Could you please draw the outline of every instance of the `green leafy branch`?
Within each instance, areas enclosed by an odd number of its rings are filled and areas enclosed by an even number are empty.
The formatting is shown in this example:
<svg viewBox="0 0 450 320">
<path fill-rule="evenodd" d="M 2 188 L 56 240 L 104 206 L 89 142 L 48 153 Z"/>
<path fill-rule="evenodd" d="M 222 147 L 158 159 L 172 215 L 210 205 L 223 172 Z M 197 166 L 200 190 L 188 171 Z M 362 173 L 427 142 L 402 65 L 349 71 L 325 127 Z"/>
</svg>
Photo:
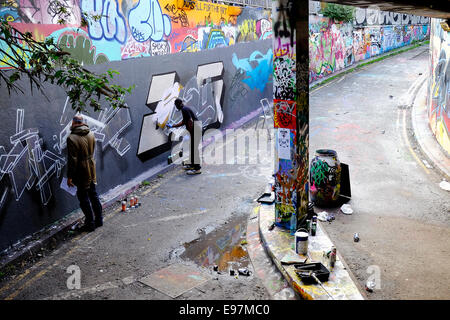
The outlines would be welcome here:
<svg viewBox="0 0 450 320">
<path fill-rule="evenodd" d="M 64 51 L 55 44 L 52 36 L 40 42 L 35 40 L 30 32 L 22 32 L 11 25 L 4 19 L 0 19 L 0 55 L 2 59 L 1 63 L 13 70 L 0 70 L 0 87 L 4 82 L 10 95 L 12 90 L 24 94 L 23 89 L 18 85 L 18 81 L 24 78 L 29 80 L 31 91 L 35 88 L 47 97 L 43 89 L 43 82 L 49 82 L 64 88 L 73 108 L 78 111 L 86 111 L 88 106 L 96 111 L 101 110 L 100 100 L 104 98 L 113 108 L 120 107 L 127 107 L 124 101 L 124 97 L 132 92 L 134 85 L 127 88 L 111 83 L 115 75 L 120 75 L 116 70 L 110 70 L 101 74 L 96 74 L 84 68 L 82 64 L 71 57 L 69 52 Z M 63 7 L 61 14 L 65 15 L 67 13 Z M 83 17 L 82 26 L 88 21 Z M 60 21 L 65 22 L 61 17 Z"/>
<path fill-rule="evenodd" d="M 350 6 L 342 5 L 331 3 L 327 3 L 324 9 L 320 10 L 323 15 L 323 16 L 328 17 L 334 20 L 334 21 L 345 22 L 349 22 L 353 21 L 355 8 Z"/>
</svg>

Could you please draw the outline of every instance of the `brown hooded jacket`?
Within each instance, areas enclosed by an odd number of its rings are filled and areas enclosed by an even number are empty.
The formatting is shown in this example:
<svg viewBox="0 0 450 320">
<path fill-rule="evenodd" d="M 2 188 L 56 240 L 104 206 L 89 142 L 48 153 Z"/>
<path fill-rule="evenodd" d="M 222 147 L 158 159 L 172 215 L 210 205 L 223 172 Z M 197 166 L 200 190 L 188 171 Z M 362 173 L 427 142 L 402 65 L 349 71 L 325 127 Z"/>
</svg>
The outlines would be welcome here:
<svg viewBox="0 0 450 320">
<path fill-rule="evenodd" d="M 91 183 L 91 182 L 96 183 L 96 170 L 94 157 L 95 143 L 95 138 L 93 133 L 92 133 L 87 125 L 81 125 L 71 129 L 71 133 L 67 139 L 68 161 L 68 166 L 67 177 L 72 179 L 74 184 L 79 188 L 88 189 Z"/>
</svg>

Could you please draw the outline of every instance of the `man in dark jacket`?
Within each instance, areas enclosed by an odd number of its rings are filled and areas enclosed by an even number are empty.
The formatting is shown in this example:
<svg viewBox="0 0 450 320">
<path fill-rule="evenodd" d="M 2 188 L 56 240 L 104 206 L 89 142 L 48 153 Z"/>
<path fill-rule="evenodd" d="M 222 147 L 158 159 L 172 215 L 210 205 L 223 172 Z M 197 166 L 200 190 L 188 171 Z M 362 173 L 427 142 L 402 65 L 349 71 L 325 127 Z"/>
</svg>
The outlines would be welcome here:
<svg viewBox="0 0 450 320">
<path fill-rule="evenodd" d="M 177 98 L 174 103 L 177 109 L 182 112 L 182 120 L 180 123 L 167 127 L 172 128 L 180 127 L 185 125 L 187 130 L 190 135 L 190 163 L 184 168 L 188 170 L 187 173 L 189 175 L 200 174 L 201 172 L 199 149 L 199 146 L 201 142 L 202 128 L 201 122 L 198 119 L 193 111 L 188 107 L 186 107 L 181 99 Z"/>
<path fill-rule="evenodd" d="M 102 208 L 96 189 L 96 170 L 94 157 L 95 143 L 95 139 L 94 135 L 90 130 L 87 124 L 83 122 L 83 117 L 77 114 L 73 119 L 71 129 L 71 133 L 67 139 L 68 161 L 67 182 L 68 186 L 77 186 L 77 196 L 82 210 L 85 216 L 85 222 L 81 230 L 90 232 L 103 225 Z"/>
</svg>

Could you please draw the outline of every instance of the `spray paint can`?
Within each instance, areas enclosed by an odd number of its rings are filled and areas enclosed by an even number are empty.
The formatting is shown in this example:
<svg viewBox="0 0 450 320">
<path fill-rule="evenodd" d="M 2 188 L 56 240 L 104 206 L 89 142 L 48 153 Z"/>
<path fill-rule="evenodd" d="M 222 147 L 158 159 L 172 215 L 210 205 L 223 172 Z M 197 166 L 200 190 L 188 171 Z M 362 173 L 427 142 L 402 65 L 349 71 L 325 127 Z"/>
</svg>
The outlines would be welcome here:
<svg viewBox="0 0 450 320">
<path fill-rule="evenodd" d="M 336 251 L 336 247 L 333 246 L 331 251 L 330 254 L 330 258 L 329 256 L 330 262 L 330 267 L 334 267 L 336 262 L 336 257 L 337 253 Z"/>
<path fill-rule="evenodd" d="M 134 208 L 135 204 L 135 198 L 132 196 L 130 199 L 130 207 L 133 208 Z"/>
<path fill-rule="evenodd" d="M 313 216 L 312 218 L 311 227 L 311 235 L 314 236 L 316 235 L 317 225 L 317 216 Z"/>
<path fill-rule="evenodd" d="M 134 204 L 137 208 L 139 206 L 138 199 L 138 198 L 136 195 L 134 198 Z"/>
<path fill-rule="evenodd" d="M 126 201 L 122 201 L 121 203 L 122 207 L 122 212 L 125 212 L 126 210 Z"/>
</svg>

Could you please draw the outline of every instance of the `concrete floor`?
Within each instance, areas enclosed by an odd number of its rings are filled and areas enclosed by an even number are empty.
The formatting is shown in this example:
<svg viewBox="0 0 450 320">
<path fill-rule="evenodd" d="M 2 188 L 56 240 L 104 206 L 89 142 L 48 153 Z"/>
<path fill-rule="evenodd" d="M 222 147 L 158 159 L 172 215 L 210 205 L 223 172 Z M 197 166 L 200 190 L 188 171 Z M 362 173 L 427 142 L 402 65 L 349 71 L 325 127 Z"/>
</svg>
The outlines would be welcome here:
<svg viewBox="0 0 450 320">
<path fill-rule="evenodd" d="M 335 212 L 336 220 L 325 224 L 326 230 L 360 283 L 364 287 L 366 280 L 378 270 L 380 277 L 380 288 L 369 294 L 369 299 L 449 299 L 450 279 L 447 275 L 450 270 L 450 196 L 438 186 L 443 176 L 434 170 L 426 169 L 420 161 L 424 159 L 411 134 L 411 110 L 401 107 L 403 98 L 420 75 L 428 72 L 429 58 L 427 45 L 365 67 L 357 72 L 349 74 L 310 93 L 310 162 L 316 149 L 328 148 L 336 150 L 340 161 L 349 165 L 352 197 L 349 203 L 355 212 L 351 215 L 345 215 L 336 208 L 315 208 L 316 212 L 324 211 Z M 360 242 L 354 243 L 353 237 L 354 232 L 359 232 Z"/>
<path fill-rule="evenodd" d="M 210 276 L 210 280 L 198 287 L 184 293 L 175 299 L 226 300 L 295 299 L 294 293 L 264 254 L 264 250 L 258 243 L 258 234 L 254 232 L 256 220 L 249 223 L 253 245 L 246 245 L 248 218 L 257 204 L 254 200 L 264 191 L 272 168 L 272 157 L 268 157 L 265 165 L 249 164 L 249 156 L 237 151 L 243 148 L 232 148 L 235 136 L 255 135 L 254 121 L 234 135 L 227 136 L 225 143 L 218 143 L 217 154 L 222 150 L 228 161 L 237 164 L 210 164 L 204 163 L 201 175 L 187 176 L 180 166 L 158 177 L 136 191 L 142 206 L 122 214 L 119 202 L 106 210 L 104 226 L 89 234 L 72 235 L 55 250 L 42 252 L 41 256 L 19 268 L 0 283 L 0 299 L 95 299 L 166 300 L 172 297 L 143 284 L 139 280 L 170 265 L 180 263 L 200 269 Z M 71 265 L 78 266 L 81 274 L 81 290 L 68 290 L 67 281 L 71 275 L 66 272 Z M 248 267 L 252 276 L 230 276 L 228 267 L 236 269 Z M 216 263 L 219 267 L 220 274 L 212 270 Z M 249 254 L 257 264 L 251 263 Z"/>
<path fill-rule="evenodd" d="M 432 170 L 425 171 L 415 157 L 421 158 L 419 150 L 411 138 L 410 110 L 399 108 L 401 98 L 420 75 L 428 70 L 428 47 L 421 47 L 366 67 L 311 92 L 310 97 L 310 161 L 316 149 L 327 148 L 336 150 L 341 161 L 349 165 L 352 193 L 350 204 L 354 211 L 353 215 L 344 215 L 335 208 L 315 208 L 316 212 L 323 210 L 335 211 L 336 220 L 324 227 L 362 287 L 370 275 L 379 270 L 381 288 L 368 295 L 370 299 L 448 299 L 449 277 L 449 218 L 450 200 L 447 192 L 439 188 L 440 175 Z M 224 254 L 215 249 L 225 237 L 239 241 L 245 238 L 243 231 L 255 206 L 254 200 L 262 193 L 273 170 L 273 155 L 268 155 L 255 164 L 204 164 L 202 175 L 188 176 L 178 167 L 151 182 L 139 191 L 142 206 L 125 214 L 121 213 L 119 204 L 107 210 L 104 226 L 93 233 L 71 236 L 53 251 L 44 253 L 33 262 L 26 265 L 0 284 L 0 299 L 169 299 L 166 295 L 140 283 L 139 279 L 174 263 L 200 264 L 202 253 L 209 252 L 214 256 Z M 271 296 L 264 278 L 270 273 L 271 284 L 285 300 L 293 298 L 290 291 L 274 273 L 265 272 L 260 266 L 266 264 L 271 268 L 270 262 L 254 259 L 251 251 L 252 263 L 247 265 L 254 271 L 254 276 L 237 278 L 209 273 L 214 278 L 197 289 L 190 290 L 176 299 L 267 299 Z M 69 275 L 66 271 L 70 265 L 80 266 L 82 278 L 82 291 L 69 291 L 66 285 Z M 237 152 L 233 161 L 252 160 L 260 151 Z M 204 239 L 204 249 L 197 247 L 195 239 Z M 353 232 L 358 232 L 361 239 L 358 243 L 353 242 Z M 253 123 L 247 126 L 250 137 L 255 132 Z M 228 139 L 223 148 L 230 152 L 232 145 Z M 214 241 L 207 237 L 217 232 L 218 236 Z"/>
</svg>

